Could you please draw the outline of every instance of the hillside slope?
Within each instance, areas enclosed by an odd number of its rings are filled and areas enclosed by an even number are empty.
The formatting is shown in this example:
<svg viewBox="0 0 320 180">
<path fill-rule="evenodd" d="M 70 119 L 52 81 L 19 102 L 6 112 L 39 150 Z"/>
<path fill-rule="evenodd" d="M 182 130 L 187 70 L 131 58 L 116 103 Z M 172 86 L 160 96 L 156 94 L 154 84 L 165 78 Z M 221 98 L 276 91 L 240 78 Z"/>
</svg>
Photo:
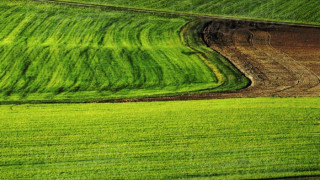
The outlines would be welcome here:
<svg viewBox="0 0 320 180">
<path fill-rule="evenodd" d="M 94 8 L 85 8 L 60 5 L 36 3 L 11 2 L 7 1 L 0 5 L 0 53 L 0 69 L 0 100 L 11 102 L 23 100 L 57 101 L 67 102 L 74 101 L 80 102 L 85 101 L 140 97 L 147 96 L 158 96 L 197 92 L 210 89 L 214 91 L 244 88 L 248 84 L 248 80 L 235 68 L 227 61 L 222 62 L 223 58 L 210 50 L 203 51 L 206 47 L 200 36 L 184 36 L 181 32 L 185 25 L 194 19 L 174 17 L 162 15 L 146 15 L 142 13 L 114 11 L 105 11 Z M 201 26 L 193 28 L 199 31 Z M 219 68 L 214 69 L 219 63 Z M 197 48 L 190 47 L 195 46 L 195 40 Z M 202 46 L 201 52 L 198 48 Z"/>
</svg>

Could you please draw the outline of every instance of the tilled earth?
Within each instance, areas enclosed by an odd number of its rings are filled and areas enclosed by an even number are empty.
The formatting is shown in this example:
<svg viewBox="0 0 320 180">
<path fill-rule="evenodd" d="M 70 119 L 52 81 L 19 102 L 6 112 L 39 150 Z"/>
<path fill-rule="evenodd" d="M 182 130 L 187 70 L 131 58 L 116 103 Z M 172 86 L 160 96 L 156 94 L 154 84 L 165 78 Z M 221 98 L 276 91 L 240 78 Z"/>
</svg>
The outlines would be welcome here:
<svg viewBox="0 0 320 180">
<path fill-rule="evenodd" d="M 204 39 L 208 46 L 222 54 L 238 67 L 247 77 L 251 79 L 252 83 L 248 88 L 242 90 L 236 91 L 229 97 L 246 97 L 269 96 L 291 97 L 294 96 L 320 96 L 320 87 L 319 83 L 320 69 L 320 28 L 291 26 L 263 23 L 257 23 L 241 21 L 213 21 L 204 28 Z M 229 96 L 221 93 L 222 96 Z"/>
</svg>

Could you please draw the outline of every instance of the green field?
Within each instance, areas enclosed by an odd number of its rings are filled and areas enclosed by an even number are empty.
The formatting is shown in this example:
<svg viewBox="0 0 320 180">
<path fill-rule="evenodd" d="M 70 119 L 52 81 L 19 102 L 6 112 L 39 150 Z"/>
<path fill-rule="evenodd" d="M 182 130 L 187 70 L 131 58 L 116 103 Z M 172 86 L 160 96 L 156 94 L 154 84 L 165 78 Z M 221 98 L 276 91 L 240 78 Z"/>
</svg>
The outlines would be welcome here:
<svg viewBox="0 0 320 180">
<path fill-rule="evenodd" d="M 112 11 L 112 10 L 105 11 L 94 8 L 84 8 L 50 4 L 14 2 L 5 1 L 0 6 L 0 60 L 0 99 L 3 103 L 8 102 L 27 101 L 34 100 L 56 102 L 103 100 L 118 98 L 130 98 L 134 97 L 168 95 L 206 91 L 217 91 L 244 88 L 249 82 L 240 72 L 221 56 L 206 47 L 200 36 L 197 34 L 204 22 L 189 23 L 195 19 L 181 17 L 161 16 L 142 13 Z"/>
<path fill-rule="evenodd" d="M 27 0 L 1 0 L 0 7 L 0 105 L 0 169 L 0 179 L 183 179 L 187 178 L 204 179 L 251 179 L 306 176 L 320 176 L 320 97 L 308 98 L 262 98 L 191 101 L 123 103 L 116 104 L 74 103 L 111 99 L 161 96 L 221 91 L 244 88 L 250 83 L 232 64 L 219 54 L 206 47 L 200 35 L 200 30 L 207 21 L 173 14 L 133 12 L 108 9 L 79 7 Z M 263 0 L 259 1 L 249 0 L 210 1 L 198 0 L 147 0 L 70 0 L 81 2 L 144 9 L 212 15 L 316 24 L 320 24 L 319 0 Z"/>
<path fill-rule="evenodd" d="M 148 97 L 223 91 L 244 88 L 250 83 L 236 68 L 220 55 L 206 47 L 199 34 L 200 29 L 206 23 L 195 18 L 162 14 L 127 11 L 118 11 L 107 9 L 76 7 L 43 2 L 36 2 L 28 0 L 18 0 L 14 1 L 4 0 L 0 5 L 0 104 L 27 102 L 82 102 L 114 99 Z M 141 1 L 91 1 L 80 0 L 86 2 L 110 5 L 171 11 L 221 15 L 302 22 L 309 23 L 317 22 L 319 18 L 319 12 L 314 12 L 312 7 L 317 5 L 318 1 L 308 1 L 309 3 L 290 2 L 291 6 L 283 1 L 260 1 L 256 10 L 247 4 L 258 5 L 250 1 L 245 1 L 223 3 L 199 1 L 169 1 L 166 6 L 162 1 L 149 1 L 145 4 Z M 298 6 L 309 12 L 300 11 L 291 11 Z M 269 18 L 264 17 L 262 13 L 269 14 Z M 271 2 L 276 8 L 269 8 Z M 177 6 L 173 4 L 185 4 L 185 6 Z M 258 8 L 266 8 L 260 12 Z M 273 17 L 276 13 L 280 18 Z M 210 7 L 206 11 L 203 7 Z M 288 14 L 294 14 L 297 18 Z"/>
<path fill-rule="evenodd" d="M 212 15 L 228 17 L 244 18 L 279 21 L 294 22 L 320 25 L 320 13 L 319 9 L 320 5 L 320 0 L 244 0 L 164 0 L 113 0 L 66 0 L 65 1 L 90 3 L 123 7 L 168 11 L 173 12 L 181 12 L 206 15 Z"/>
<path fill-rule="evenodd" d="M 65 104 L 43 105 L 0 105 L 0 179 L 16 179 L 20 178 L 41 179 L 53 178 L 58 179 L 93 179 L 97 178 L 132 179 L 172 179 L 191 178 L 244 179 L 315 175 L 320 175 L 319 151 L 320 147 L 320 98 L 260 98 L 256 99 L 240 99 L 193 101 L 108 104 Z"/>
</svg>

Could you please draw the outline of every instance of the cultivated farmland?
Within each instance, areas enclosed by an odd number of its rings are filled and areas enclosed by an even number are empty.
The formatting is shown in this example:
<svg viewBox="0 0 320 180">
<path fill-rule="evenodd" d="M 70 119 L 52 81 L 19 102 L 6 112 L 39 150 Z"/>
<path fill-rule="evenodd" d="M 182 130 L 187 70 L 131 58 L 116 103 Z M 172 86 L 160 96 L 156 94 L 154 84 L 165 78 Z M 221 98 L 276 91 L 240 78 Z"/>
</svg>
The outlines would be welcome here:
<svg viewBox="0 0 320 180">
<path fill-rule="evenodd" d="M 142 9 L 159 10 L 173 12 L 181 12 L 204 15 L 213 15 L 227 17 L 243 18 L 267 20 L 291 22 L 296 22 L 312 24 L 320 24 L 320 1 L 316 0 L 240 0 L 164 0 L 147 0 L 149 1 L 141 0 L 65 0 L 63 1 L 76 2 L 82 2 L 86 3 L 107 5 L 121 7 L 126 7 Z"/>
<path fill-rule="evenodd" d="M 204 30 L 205 35 L 205 40 L 210 47 L 222 54 L 229 59 L 251 79 L 252 83 L 250 87 L 244 90 L 238 91 L 244 96 L 320 96 L 320 28 L 314 27 L 303 27 L 280 25 L 272 23 L 260 23 L 229 21 L 213 21 Z M 240 94 L 233 94 L 234 97 L 241 96 Z"/>
<path fill-rule="evenodd" d="M 72 104 L 0 106 L 0 179 L 16 179 L 20 178 L 41 179 L 51 178 L 66 179 L 163 179 L 198 178 L 223 179 L 248 179 L 295 176 L 312 176 L 320 174 L 319 150 L 320 146 L 319 137 L 320 98 L 290 98 L 284 99 L 276 98 L 259 98 L 257 99 L 236 99 L 193 101 L 124 103 L 114 104 Z"/>
<path fill-rule="evenodd" d="M 319 178 L 320 174 L 320 130 L 320 97 L 273 98 L 269 96 L 319 96 L 320 20 L 319 1 L 295 0 L 264 0 L 260 1 L 248 0 L 207 1 L 199 0 L 156 1 L 128 0 L 73 0 L 69 1 L 41 0 L 2 0 L 0 7 L 0 179 L 184 179 L 188 178 L 206 179 Z M 243 97 L 238 99 L 190 101 L 172 101 L 232 97 Z M 267 22 L 263 20 L 305 23 L 301 24 Z M 133 103 L 128 101 L 158 101 L 171 100 L 170 102 L 141 102 Z M 263 96 L 268 98 L 242 98 Z M 129 102 L 125 103 L 104 103 L 100 102 Z M 255 20 L 244 20 L 240 18 L 249 18 Z"/>
<path fill-rule="evenodd" d="M 119 12 L 115 11 L 103 11 L 96 9 L 75 8 L 66 6 L 56 6 L 51 4 L 31 3 L 26 5 L 20 2 L 8 3 L 0 4 L 1 11 L 0 58 L 1 58 L 0 87 L 2 101 L 32 100 L 53 101 L 82 101 L 118 98 L 129 98 L 146 96 L 175 94 L 213 89 L 213 91 L 236 89 L 245 87 L 249 81 L 235 68 L 227 61 L 219 55 L 207 50 L 204 43 L 199 36 L 184 36 L 180 34 L 181 29 L 192 19 L 173 17 L 162 17 L 148 14 Z M 193 27 L 199 30 L 201 27 Z M 202 46 L 202 52 L 198 51 Z"/>
</svg>

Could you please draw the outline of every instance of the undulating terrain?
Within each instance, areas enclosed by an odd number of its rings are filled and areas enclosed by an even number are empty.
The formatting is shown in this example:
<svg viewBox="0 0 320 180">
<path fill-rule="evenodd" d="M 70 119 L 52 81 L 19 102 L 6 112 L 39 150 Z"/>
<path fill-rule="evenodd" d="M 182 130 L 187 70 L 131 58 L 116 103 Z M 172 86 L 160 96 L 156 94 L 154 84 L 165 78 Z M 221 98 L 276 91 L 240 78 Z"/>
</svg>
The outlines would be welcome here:
<svg viewBox="0 0 320 180">
<path fill-rule="evenodd" d="M 210 0 L 145 1 L 139 0 L 1 0 L 0 8 L 0 179 L 184 179 L 188 178 L 203 179 L 229 179 L 320 178 L 320 145 L 319 50 L 320 0 L 294 0 L 232 0 L 224 1 Z M 230 98 L 218 100 L 197 100 L 195 99 Z M 193 100 L 161 102 L 159 100 Z M 131 102 L 127 101 L 157 101 L 153 102 Z M 277 21 L 269 24 L 263 20 Z M 125 103 L 104 103 L 100 102 L 129 102 Z M 292 26 L 292 23 L 304 23 L 300 25 Z M 242 98 L 268 96 L 264 98 Z M 279 96 L 287 98 L 276 98 L 270 96 Z"/>
<path fill-rule="evenodd" d="M 41 101 L 75 101 L 80 102 L 84 101 L 123 98 L 129 98 L 159 95 L 170 95 L 207 90 L 217 91 L 243 88 L 250 82 L 232 65 L 221 56 L 209 50 L 199 36 L 185 36 L 179 32 L 191 19 L 185 18 L 160 16 L 140 13 L 111 11 L 104 11 L 94 8 L 85 8 L 51 4 L 12 2 L 7 1 L 1 4 L 0 25 L 0 52 L 1 64 L 0 81 L 1 101 L 5 102 L 28 101 L 36 100 Z"/>
</svg>

